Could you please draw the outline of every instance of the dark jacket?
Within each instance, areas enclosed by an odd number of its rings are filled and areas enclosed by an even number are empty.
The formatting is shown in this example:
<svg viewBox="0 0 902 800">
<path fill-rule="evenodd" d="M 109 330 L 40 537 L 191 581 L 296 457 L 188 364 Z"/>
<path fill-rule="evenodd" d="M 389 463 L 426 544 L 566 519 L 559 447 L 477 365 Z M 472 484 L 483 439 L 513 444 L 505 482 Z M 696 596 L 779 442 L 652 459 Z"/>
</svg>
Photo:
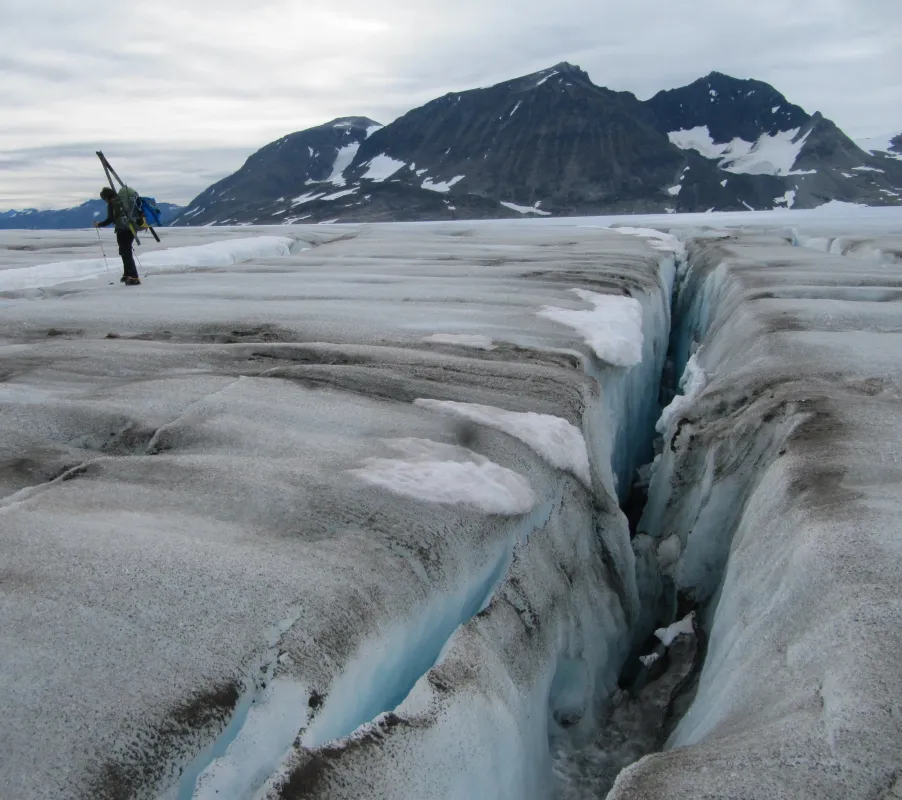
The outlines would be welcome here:
<svg viewBox="0 0 902 800">
<path fill-rule="evenodd" d="M 107 202 L 107 218 L 97 224 L 100 227 L 105 227 L 115 222 L 115 231 L 122 231 L 129 230 L 129 226 L 127 218 L 123 211 L 121 204 L 117 197 Z"/>
</svg>

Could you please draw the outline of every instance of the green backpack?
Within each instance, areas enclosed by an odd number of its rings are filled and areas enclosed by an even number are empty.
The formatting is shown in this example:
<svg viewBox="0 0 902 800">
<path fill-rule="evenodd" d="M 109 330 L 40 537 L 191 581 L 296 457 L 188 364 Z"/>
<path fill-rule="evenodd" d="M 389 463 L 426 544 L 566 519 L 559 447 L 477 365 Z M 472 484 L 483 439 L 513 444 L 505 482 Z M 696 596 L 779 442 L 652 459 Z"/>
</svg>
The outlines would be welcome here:
<svg viewBox="0 0 902 800">
<path fill-rule="evenodd" d="M 128 221 L 133 225 L 136 230 L 144 226 L 145 222 L 141 209 L 139 195 L 135 190 L 125 184 L 117 193 L 117 200 L 119 205 Z"/>
</svg>

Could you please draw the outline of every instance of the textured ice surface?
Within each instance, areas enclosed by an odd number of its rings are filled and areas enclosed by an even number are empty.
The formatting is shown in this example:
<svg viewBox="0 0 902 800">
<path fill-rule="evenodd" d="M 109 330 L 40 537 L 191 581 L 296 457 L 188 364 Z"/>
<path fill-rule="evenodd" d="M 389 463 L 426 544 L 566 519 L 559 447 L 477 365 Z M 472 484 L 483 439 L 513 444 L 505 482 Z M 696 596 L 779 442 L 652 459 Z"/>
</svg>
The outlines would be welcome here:
<svg viewBox="0 0 902 800">
<path fill-rule="evenodd" d="M 695 700 L 662 752 L 627 769 L 613 797 L 881 797 L 898 775 L 898 597 L 899 276 L 891 260 L 861 256 L 870 246 L 886 254 L 902 228 L 898 213 L 829 210 L 809 212 L 423 224 L 165 231 L 164 244 L 175 248 L 256 236 L 289 236 L 290 252 L 214 268 L 160 268 L 135 291 L 95 278 L 0 293 L 0 695 L 4 710 L 0 783 L 10 796 L 309 798 L 598 797 L 623 767 L 659 747 L 694 662 L 694 637 L 679 636 L 630 697 L 618 690 L 618 677 L 653 631 L 674 622 L 661 601 L 669 581 L 704 604 L 697 615 L 709 642 Z M 696 349 L 708 381 L 668 426 L 641 532 L 632 542 L 617 497 L 651 453 L 674 281 L 680 287 L 670 370 L 679 377 Z M 425 496 L 363 481 L 356 472 L 385 459 L 420 491 L 423 462 L 496 467 L 535 495 L 528 511 L 492 513 L 443 471 Z M 602 358 L 586 332 L 538 314 L 544 307 L 591 314 L 594 306 L 572 290 L 638 303 L 641 339 L 631 367 Z M 93 231 L 2 234 L 0 260 L 6 271 L 80 259 L 97 241 Z M 540 426 L 500 427 L 522 414 L 554 417 L 581 431 L 591 467 L 591 486 L 552 462 L 560 441 Z M 416 405 L 424 397 L 452 408 L 493 408 L 486 423 Z M 805 237 L 830 239 L 834 254 L 792 245 Z M 625 236 L 604 228 L 626 222 L 642 231 Z M 677 262 L 685 242 L 692 264 Z"/>
</svg>

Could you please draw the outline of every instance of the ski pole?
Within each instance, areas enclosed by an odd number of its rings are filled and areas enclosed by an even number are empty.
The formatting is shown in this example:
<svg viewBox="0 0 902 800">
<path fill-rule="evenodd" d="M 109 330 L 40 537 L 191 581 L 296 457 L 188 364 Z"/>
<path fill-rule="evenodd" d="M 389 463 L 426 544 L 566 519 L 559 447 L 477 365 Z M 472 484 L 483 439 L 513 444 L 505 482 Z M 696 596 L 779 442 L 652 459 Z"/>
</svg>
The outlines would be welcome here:
<svg viewBox="0 0 902 800">
<path fill-rule="evenodd" d="M 107 274 L 109 272 L 109 268 L 108 261 L 106 256 L 104 247 L 102 242 L 102 238 L 99 232 L 99 228 L 95 226 L 94 228 L 97 234 L 98 240 L 99 241 L 104 260 Z"/>
</svg>

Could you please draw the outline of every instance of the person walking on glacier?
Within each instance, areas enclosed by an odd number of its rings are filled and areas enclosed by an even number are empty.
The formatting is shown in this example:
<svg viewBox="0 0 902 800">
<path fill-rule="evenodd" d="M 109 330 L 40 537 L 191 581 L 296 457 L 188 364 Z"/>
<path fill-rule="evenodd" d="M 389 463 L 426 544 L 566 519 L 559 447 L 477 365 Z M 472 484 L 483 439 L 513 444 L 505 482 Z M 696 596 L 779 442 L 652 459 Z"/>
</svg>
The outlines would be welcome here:
<svg viewBox="0 0 902 800">
<path fill-rule="evenodd" d="M 107 218 L 102 221 L 94 221 L 94 228 L 105 227 L 114 222 L 118 248 L 123 264 L 124 273 L 120 281 L 128 285 L 140 285 L 141 282 L 138 275 L 132 247 L 135 238 L 132 228 L 132 224 L 120 197 L 111 187 L 103 187 L 99 195 L 107 204 Z"/>
</svg>

